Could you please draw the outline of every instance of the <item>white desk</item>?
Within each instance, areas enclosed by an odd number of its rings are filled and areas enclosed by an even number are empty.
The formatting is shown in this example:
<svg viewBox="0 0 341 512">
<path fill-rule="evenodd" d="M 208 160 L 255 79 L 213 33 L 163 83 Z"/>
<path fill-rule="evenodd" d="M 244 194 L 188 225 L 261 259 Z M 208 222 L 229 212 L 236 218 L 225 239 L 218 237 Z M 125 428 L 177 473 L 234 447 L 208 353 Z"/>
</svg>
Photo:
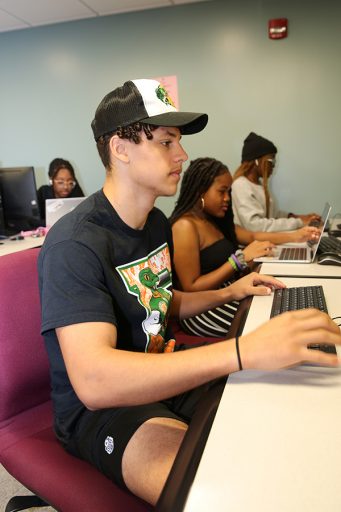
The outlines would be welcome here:
<svg viewBox="0 0 341 512">
<path fill-rule="evenodd" d="M 184 509 L 187 512 L 204 512 L 216 510 L 220 512 L 341 512 L 340 462 L 341 458 L 341 369 L 321 368 L 309 366 L 302 366 L 298 368 L 273 372 L 245 371 L 229 377 Z M 272 297 L 254 297 L 243 332 L 251 330 L 268 318 L 272 301 Z M 341 280 L 321 279 L 331 316 L 341 315 Z M 283 278 L 289 286 L 302 285 L 302 279 Z M 315 279 L 304 279 L 304 285 L 317 284 Z"/>
<path fill-rule="evenodd" d="M 301 277 L 299 276 L 321 278 L 325 277 L 341 278 L 341 266 L 329 265 L 320 265 L 315 262 L 313 263 L 304 263 L 300 264 L 290 263 L 267 263 L 262 263 L 259 273 L 263 274 L 277 276 L 294 276 Z"/>
<path fill-rule="evenodd" d="M 0 240 L 1 244 L 0 245 L 0 256 L 1 256 L 28 249 L 41 246 L 45 239 L 44 235 L 43 237 L 26 237 L 22 240 L 10 240 L 8 239 L 4 240 Z"/>
</svg>

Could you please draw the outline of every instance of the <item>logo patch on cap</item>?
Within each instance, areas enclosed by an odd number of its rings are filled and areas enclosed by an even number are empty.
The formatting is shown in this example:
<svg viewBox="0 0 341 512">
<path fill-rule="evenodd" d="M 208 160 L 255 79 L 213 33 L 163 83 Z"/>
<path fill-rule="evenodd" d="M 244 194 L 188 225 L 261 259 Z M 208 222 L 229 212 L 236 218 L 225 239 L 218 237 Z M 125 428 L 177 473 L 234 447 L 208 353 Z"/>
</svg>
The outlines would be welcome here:
<svg viewBox="0 0 341 512">
<path fill-rule="evenodd" d="M 174 107 L 175 109 L 175 105 L 173 101 L 166 90 L 160 83 L 155 91 L 157 96 L 161 101 L 167 105 L 170 105 Z"/>
</svg>

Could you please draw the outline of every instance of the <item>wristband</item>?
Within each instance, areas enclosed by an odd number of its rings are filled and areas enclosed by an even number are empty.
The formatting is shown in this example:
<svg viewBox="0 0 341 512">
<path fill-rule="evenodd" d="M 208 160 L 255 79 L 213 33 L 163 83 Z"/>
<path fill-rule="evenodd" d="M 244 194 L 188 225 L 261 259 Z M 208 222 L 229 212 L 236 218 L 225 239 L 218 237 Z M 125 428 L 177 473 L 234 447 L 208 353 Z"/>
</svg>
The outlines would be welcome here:
<svg viewBox="0 0 341 512">
<path fill-rule="evenodd" d="M 238 270 L 241 271 L 243 270 L 242 266 L 239 260 L 235 254 L 232 254 L 231 257 L 235 263 L 237 267 Z"/>
<path fill-rule="evenodd" d="M 245 256 L 242 250 L 238 249 L 235 253 L 236 258 L 238 259 L 240 264 L 239 267 L 242 271 L 245 270 L 248 266 L 245 260 Z"/>
<path fill-rule="evenodd" d="M 235 339 L 236 350 L 238 362 L 239 367 L 239 371 L 242 371 L 243 369 L 243 368 L 240 355 L 239 344 L 239 338 L 237 335 Z"/>
<path fill-rule="evenodd" d="M 228 261 L 232 267 L 234 271 L 238 271 L 238 268 L 236 263 L 232 257 L 230 257 L 229 256 Z"/>
</svg>

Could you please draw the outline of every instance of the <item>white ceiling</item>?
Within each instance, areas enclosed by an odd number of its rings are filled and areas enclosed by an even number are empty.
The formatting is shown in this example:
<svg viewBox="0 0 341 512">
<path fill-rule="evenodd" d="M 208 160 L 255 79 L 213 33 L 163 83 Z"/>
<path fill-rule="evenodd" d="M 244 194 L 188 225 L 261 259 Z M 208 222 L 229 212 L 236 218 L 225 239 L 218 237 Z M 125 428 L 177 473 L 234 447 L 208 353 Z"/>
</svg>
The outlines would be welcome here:
<svg viewBox="0 0 341 512">
<path fill-rule="evenodd" d="M 3 32 L 32 27 L 88 18 L 141 10 L 162 7 L 199 2 L 209 0 L 0 0 L 0 32 Z"/>
</svg>

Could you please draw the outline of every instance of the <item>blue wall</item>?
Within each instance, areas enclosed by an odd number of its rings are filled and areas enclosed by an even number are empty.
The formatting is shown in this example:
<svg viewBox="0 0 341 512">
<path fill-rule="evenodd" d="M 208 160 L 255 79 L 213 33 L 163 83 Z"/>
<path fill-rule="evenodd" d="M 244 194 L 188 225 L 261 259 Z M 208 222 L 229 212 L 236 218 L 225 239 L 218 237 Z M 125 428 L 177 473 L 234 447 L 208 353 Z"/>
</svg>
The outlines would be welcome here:
<svg viewBox="0 0 341 512">
<path fill-rule="evenodd" d="M 325 200 L 330 200 L 334 213 L 341 212 L 340 141 L 341 41 L 339 26 L 341 15 L 341 3 L 331 0 L 318 1 L 306 0 L 215 0 L 211 2 L 163 8 L 34 28 L 0 34 L 0 166 L 35 165 L 38 185 L 47 182 L 47 167 L 52 158 L 60 155 L 74 163 L 79 179 L 87 194 L 99 189 L 105 176 L 92 137 L 90 125 L 97 105 L 106 92 L 128 79 L 177 74 L 181 108 L 188 110 L 208 112 L 210 119 L 207 129 L 201 134 L 184 138 L 184 145 L 190 157 L 213 156 L 225 162 L 233 172 L 239 163 L 242 141 L 251 130 L 270 138 L 279 148 L 278 164 L 271 184 L 281 208 L 293 211 L 321 210 Z M 289 20 L 289 37 L 281 41 L 270 41 L 267 35 L 267 20 L 286 16 Z M 174 198 L 163 198 L 157 203 L 168 214 L 172 210 Z"/>
</svg>

